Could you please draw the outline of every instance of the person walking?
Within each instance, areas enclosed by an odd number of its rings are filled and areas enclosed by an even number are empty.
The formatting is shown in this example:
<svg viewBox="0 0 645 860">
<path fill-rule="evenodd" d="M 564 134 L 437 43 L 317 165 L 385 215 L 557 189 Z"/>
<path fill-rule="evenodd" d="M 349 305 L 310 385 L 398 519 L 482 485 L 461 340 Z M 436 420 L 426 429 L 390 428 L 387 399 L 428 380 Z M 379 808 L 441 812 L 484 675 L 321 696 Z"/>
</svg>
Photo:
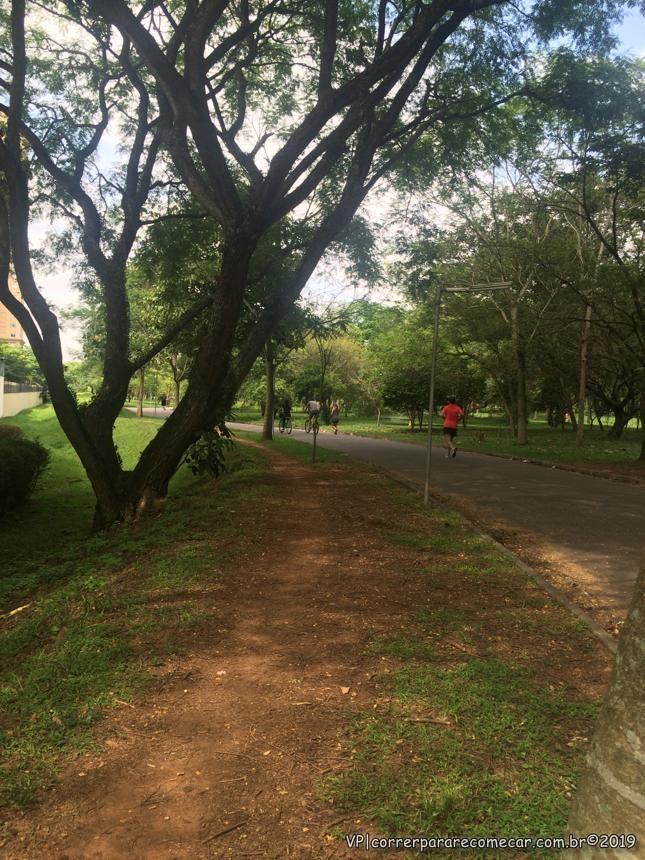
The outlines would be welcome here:
<svg viewBox="0 0 645 860">
<path fill-rule="evenodd" d="M 459 419 L 463 416 L 463 411 L 460 406 L 456 403 L 456 397 L 450 396 L 446 405 L 441 408 L 441 414 L 443 418 L 443 433 L 445 436 L 448 449 L 447 458 L 456 457 L 458 450 L 453 441 L 457 435 Z"/>
<path fill-rule="evenodd" d="M 338 431 L 339 415 L 340 410 L 339 408 L 339 404 L 335 401 L 334 401 L 331 408 L 330 417 L 330 423 L 332 427 L 334 433 L 336 436 Z"/>
</svg>

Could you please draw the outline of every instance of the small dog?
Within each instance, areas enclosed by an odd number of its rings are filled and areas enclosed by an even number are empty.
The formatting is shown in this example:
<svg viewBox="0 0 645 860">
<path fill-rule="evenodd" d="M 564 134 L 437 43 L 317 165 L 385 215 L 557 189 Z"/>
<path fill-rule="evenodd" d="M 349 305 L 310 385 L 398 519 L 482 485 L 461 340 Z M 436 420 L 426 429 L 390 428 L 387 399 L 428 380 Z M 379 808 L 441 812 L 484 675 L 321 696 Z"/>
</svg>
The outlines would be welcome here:
<svg viewBox="0 0 645 860">
<path fill-rule="evenodd" d="M 483 443 L 485 440 L 485 433 L 483 432 L 474 432 L 474 437 L 479 443 Z"/>
</svg>

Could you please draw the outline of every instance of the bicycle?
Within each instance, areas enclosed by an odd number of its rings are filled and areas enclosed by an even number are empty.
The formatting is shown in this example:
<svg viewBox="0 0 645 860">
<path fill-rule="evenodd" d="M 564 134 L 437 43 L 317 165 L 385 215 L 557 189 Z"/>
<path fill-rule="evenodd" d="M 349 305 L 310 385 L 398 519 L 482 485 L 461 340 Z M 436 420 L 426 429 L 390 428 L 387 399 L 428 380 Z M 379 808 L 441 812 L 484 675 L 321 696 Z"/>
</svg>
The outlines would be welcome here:
<svg viewBox="0 0 645 860">
<path fill-rule="evenodd" d="M 278 429 L 281 434 L 286 432 L 289 435 L 292 431 L 292 420 L 290 416 L 282 416 L 279 420 Z"/>
<path fill-rule="evenodd" d="M 314 437 L 318 434 L 320 427 L 317 414 L 312 417 L 308 416 L 305 420 L 304 430 L 309 434 L 313 429 Z"/>
</svg>

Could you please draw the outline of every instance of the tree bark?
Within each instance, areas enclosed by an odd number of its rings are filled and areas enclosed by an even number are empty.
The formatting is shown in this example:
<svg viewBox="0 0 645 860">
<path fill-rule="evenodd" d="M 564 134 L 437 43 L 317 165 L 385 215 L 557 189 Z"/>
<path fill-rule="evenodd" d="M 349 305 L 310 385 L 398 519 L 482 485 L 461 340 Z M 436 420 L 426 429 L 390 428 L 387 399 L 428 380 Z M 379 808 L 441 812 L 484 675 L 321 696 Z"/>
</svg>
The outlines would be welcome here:
<svg viewBox="0 0 645 860">
<path fill-rule="evenodd" d="M 555 427 L 554 408 L 552 405 L 548 405 L 546 415 L 546 421 L 549 427 Z"/>
<path fill-rule="evenodd" d="M 616 663 L 608 694 L 601 710 L 584 771 L 580 780 L 569 818 L 568 832 L 578 837 L 594 834 L 635 834 L 639 848 L 629 851 L 599 846 L 586 846 L 579 850 L 570 850 L 563 855 L 568 860 L 601 860 L 605 858 L 637 858 L 645 848 L 645 558 L 641 566 L 631 609 L 620 636 Z"/>
<path fill-rule="evenodd" d="M 579 424 L 577 419 L 575 411 L 572 405 L 569 414 L 570 420 L 573 432 L 577 434 L 575 435 L 577 436 Z"/>
<path fill-rule="evenodd" d="M 140 418 L 143 417 L 143 404 L 145 393 L 144 389 L 145 387 L 145 371 L 143 367 L 139 369 L 138 374 L 139 387 L 138 388 L 138 398 L 136 415 Z"/>
<path fill-rule="evenodd" d="M 273 437 L 275 386 L 275 359 L 272 338 L 268 338 L 264 352 L 266 389 L 265 402 L 265 406 L 262 437 L 263 440 L 271 441 Z"/>
<path fill-rule="evenodd" d="M 640 413 L 641 419 L 641 454 L 638 459 L 645 462 L 645 387 L 641 393 L 641 409 Z"/>
<path fill-rule="evenodd" d="M 580 356 L 580 372 L 578 402 L 578 424 L 576 432 L 576 447 L 582 447 L 583 443 L 586 394 L 588 351 L 591 327 L 592 305 L 588 302 L 586 307 L 585 318 L 581 343 Z"/>
<path fill-rule="evenodd" d="M 518 317 L 518 304 L 514 303 L 511 309 L 512 334 L 515 356 L 517 376 L 517 388 L 516 437 L 518 444 L 526 445 L 528 441 L 527 430 L 527 409 L 526 386 L 526 360 L 523 346 L 521 342 Z"/>
<path fill-rule="evenodd" d="M 641 432 L 641 448 L 639 460 L 641 461 L 645 461 L 645 375 L 644 373 L 643 384 L 640 395 L 640 411 L 639 409 Z"/>
<path fill-rule="evenodd" d="M 620 439 L 626 426 L 629 421 L 629 415 L 620 407 L 614 407 L 614 423 L 609 432 L 608 437 L 614 439 Z"/>
</svg>

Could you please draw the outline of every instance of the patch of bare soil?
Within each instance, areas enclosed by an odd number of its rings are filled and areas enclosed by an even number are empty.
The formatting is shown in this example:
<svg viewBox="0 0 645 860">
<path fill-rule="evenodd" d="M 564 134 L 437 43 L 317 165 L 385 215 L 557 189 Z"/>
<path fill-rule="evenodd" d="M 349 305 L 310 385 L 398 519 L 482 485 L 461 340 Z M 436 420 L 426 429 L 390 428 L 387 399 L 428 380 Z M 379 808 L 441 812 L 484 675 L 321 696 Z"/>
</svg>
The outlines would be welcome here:
<svg viewBox="0 0 645 860">
<path fill-rule="evenodd" d="M 204 608 L 212 607 L 212 620 L 196 633 L 184 632 L 183 654 L 160 668 L 149 699 L 106 715 L 99 751 L 76 759 L 34 811 L 12 814 L 4 828 L 3 860 L 90 860 L 94 858 L 152 860 L 216 858 L 319 859 L 354 857 L 336 832 L 356 832 L 367 826 L 336 809 L 319 790 L 324 777 L 350 767 L 345 734 L 351 713 L 391 706 L 383 682 L 389 662 L 369 654 L 366 645 L 372 637 L 398 631 L 421 605 L 451 605 L 472 610 L 490 633 L 473 637 L 469 655 L 457 640 L 439 643 L 449 659 L 460 660 L 475 656 L 510 655 L 515 659 L 540 660 L 541 671 L 555 683 L 601 695 L 609 661 L 600 646 L 580 649 L 578 641 L 555 641 L 553 632 L 541 633 L 538 625 L 530 628 L 505 614 L 517 597 L 518 585 L 494 585 L 494 596 L 480 577 L 452 584 L 449 573 L 433 583 L 413 572 L 428 564 L 428 550 L 393 546 L 384 533 L 410 524 L 404 508 L 392 511 L 382 487 L 344 466 L 308 467 L 272 454 L 273 500 L 259 502 L 252 533 L 212 594 L 204 593 Z M 519 599 L 541 603 L 541 592 L 529 583 Z M 566 612 L 544 606 L 534 611 L 540 617 Z M 414 514 L 415 526 L 428 528 L 428 519 Z"/>
</svg>

